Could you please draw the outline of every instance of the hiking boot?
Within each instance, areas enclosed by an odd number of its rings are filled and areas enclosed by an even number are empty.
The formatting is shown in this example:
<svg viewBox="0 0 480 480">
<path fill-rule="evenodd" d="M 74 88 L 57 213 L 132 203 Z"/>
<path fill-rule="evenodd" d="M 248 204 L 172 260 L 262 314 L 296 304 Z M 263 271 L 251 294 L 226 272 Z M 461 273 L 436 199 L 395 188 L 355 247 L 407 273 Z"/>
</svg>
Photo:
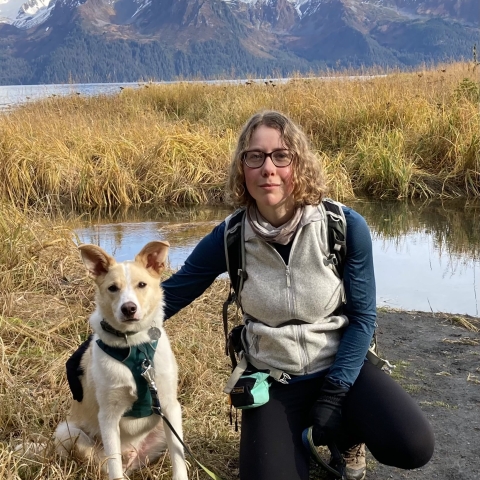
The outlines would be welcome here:
<svg viewBox="0 0 480 480">
<path fill-rule="evenodd" d="M 343 455 L 346 465 L 346 480 L 361 480 L 365 479 L 366 473 L 365 445 L 365 444 L 362 443 L 354 446 L 344 452 Z"/>
</svg>

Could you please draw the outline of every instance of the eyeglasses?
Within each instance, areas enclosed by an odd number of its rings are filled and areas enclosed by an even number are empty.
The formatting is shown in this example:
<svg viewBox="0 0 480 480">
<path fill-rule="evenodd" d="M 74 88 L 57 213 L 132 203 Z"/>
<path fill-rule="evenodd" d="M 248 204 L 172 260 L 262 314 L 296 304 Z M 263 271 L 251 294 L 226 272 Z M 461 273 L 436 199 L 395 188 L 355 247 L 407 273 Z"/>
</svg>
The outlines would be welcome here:
<svg viewBox="0 0 480 480">
<path fill-rule="evenodd" d="M 273 163 L 276 167 L 281 168 L 286 167 L 290 165 L 293 159 L 293 153 L 288 150 L 284 149 L 279 149 L 268 153 L 262 151 L 256 150 L 246 151 L 243 153 L 242 160 L 249 168 L 256 169 L 262 167 L 267 157 L 270 157 Z"/>
</svg>

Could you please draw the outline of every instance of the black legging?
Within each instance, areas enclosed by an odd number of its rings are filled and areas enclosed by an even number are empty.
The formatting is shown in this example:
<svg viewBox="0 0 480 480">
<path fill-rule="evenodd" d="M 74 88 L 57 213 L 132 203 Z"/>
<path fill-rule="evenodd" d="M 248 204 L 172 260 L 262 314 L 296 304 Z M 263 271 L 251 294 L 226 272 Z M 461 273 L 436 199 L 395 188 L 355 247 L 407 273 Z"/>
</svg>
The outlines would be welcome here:
<svg viewBox="0 0 480 480">
<path fill-rule="evenodd" d="M 413 399 L 387 374 L 366 361 L 359 376 L 347 396 L 343 407 L 344 427 L 338 445 L 341 451 L 359 443 L 365 443 L 374 457 L 381 463 L 404 469 L 420 468 L 430 460 L 434 449 L 434 436 L 431 426 Z M 310 410 L 318 395 L 322 380 L 317 378 L 286 385 L 275 382 L 271 385 L 269 402 L 264 406 L 242 411 L 240 454 L 240 480 L 309 480 L 309 455 L 302 443 L 301 436 L 303 430 L 311 425 Z"/>
</svg>

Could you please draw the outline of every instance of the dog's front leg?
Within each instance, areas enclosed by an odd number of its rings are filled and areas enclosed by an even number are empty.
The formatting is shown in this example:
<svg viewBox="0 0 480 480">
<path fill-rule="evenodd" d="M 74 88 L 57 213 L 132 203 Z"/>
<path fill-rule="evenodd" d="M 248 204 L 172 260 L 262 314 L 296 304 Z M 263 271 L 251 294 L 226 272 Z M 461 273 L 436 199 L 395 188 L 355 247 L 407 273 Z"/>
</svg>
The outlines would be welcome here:
<svg viewBox="0 0 480 480">
<path fill-rule="evenodd" d="M 107 460 L 109 479 L 112 480 L 124 480 L 124 475 L 122 461 L 121 443 L 120 434 L 120 427 L 119 425 L 121 416 L 116 415 L 101 408 L 98 416 L 103 446 Z"/>
</svg>

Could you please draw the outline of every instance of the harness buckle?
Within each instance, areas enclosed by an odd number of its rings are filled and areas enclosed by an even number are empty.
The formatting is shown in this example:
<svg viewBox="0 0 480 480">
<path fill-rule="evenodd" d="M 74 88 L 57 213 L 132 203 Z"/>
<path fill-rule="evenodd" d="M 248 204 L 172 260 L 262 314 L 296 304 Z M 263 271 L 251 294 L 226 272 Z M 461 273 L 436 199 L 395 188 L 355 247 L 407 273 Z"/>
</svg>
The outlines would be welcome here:
<svg viewBox="0 0 480 480">
<path fill-rule="evenodd" d="M 278 381 L 279 382 L 283 384 L 288 384 L 291 377 L 290 375 L 284 372 L 283 371 Z"/>
<path fill-rule="evenodd" d="M 331 265 L 338 266 L 338 260 L 335 254 L 329 254 L 328 256 L 323 259 L 323 264 L 326 266 Z"/>
</svg>

